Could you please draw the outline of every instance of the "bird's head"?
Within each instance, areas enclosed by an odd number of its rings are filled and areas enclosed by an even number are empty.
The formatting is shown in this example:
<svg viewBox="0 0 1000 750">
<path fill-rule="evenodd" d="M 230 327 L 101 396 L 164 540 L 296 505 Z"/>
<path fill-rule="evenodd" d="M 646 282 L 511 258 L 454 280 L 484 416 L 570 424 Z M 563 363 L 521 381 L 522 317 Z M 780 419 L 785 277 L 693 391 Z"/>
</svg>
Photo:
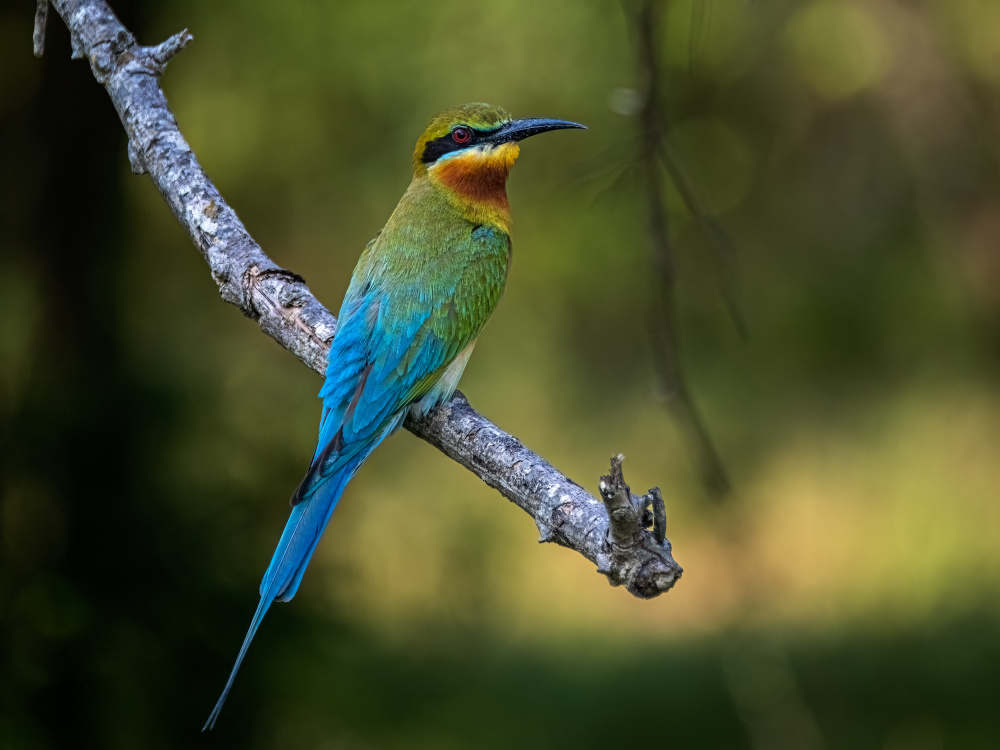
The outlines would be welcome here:
<svg viewBox="0 0 1000 750">
<path fill-rule="evenodd" d="M 507 176 L 519 153 L 518 141 L 547 131 L 569 128 L 586 128 L 582 125 L 566 121 L 540 118 L 514 119 L 502 108 L 482 103 L 473 103 L 449 109 L 435 117 L 418 140 L 413 158 L 415 177 L 426 176 L 433 182 L 445 188 L 459 200 L 486 209 L 509 212 L 505 188 Z"/>
</svg>

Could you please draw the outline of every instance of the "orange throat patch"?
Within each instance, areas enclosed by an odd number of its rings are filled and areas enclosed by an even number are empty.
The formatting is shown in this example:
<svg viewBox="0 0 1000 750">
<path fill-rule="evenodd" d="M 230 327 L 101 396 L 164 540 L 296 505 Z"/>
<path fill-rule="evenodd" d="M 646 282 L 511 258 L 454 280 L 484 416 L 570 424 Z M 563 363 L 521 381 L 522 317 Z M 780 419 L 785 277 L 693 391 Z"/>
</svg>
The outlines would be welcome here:
<svg viewBox="0 0 1000 750">
<path fill-rule="evenodd" d="M 430 167 L 429 172 L 431 179 L 449 190 L 463 207 L 467 208 L 478 218 L 486 218 L 505 226 L 510 224 L 510 209 L 506 191 L 506 183 L 509 172 L 519 153 L 518 143 L 507 143 L 490 149 L 475 149 L 446 159 Z"/>
</svg>

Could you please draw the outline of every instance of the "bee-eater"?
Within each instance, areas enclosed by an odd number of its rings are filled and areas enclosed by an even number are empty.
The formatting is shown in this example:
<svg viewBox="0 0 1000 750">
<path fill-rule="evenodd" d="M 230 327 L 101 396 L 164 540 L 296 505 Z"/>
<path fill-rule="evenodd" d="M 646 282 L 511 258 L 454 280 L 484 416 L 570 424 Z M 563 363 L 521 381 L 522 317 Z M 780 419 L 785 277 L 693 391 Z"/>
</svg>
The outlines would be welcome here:
<svg viewBox="0 0 1000 750">
<path fill-rule="evenodd" d="M 576 123 L 549 119 L 513 119 L 500 107 L 479 103 L 452 108 L 435 117 L 418 140 L 413 156 L 413 179 L 385 226 L 363 250 L 341 307 L 320 397 L 323 401 L 318 443 L 310 466 L 291 500 L 292 512 L 260 586 L 260 601 L 224 690 L 204 727 L 213 727 L 253 637 L 273 600 L 291 601 L 343 489 L 373 450 L 401 426 L 408 412 L 420 417 L 453 395 L 481 331 L 502 296 L 511 262 L 511 218 L 505 180 L 519 153 L 518 142 L 530 136 L 557 129 L 585 127 Z"/>
</svg>

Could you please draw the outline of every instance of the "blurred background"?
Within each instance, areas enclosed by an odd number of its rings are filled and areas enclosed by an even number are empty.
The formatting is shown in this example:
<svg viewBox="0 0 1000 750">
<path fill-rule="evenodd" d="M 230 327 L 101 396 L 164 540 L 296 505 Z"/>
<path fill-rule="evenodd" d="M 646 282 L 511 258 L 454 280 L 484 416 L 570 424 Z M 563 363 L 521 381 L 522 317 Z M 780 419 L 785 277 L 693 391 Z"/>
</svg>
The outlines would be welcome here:
<svg viewBox="0 0 1000 750">
<path fill-rule="evenodd" d="M 682 581 L 665 597 L 641 602 L 608 585 L 579 554 L 537 542 L 532 520 L 460 467 L 406 432 L 381 447 L 350 486 L 293 605 L 275 607 L 261 629 L 214 733 L 198 732 L 225 681 L 257 601 L 257 588 L 316 438 L 319 379 L 220 300 L 205 266 L 147 178 L 131 175 L 122 127 L 85 62 L 71 61 L 67 29 L 52 12 L 44 59 L 31 57 L 32 5 L 6 3 L 0 13 L 0 747 L 491 748 L 620 747 L 647 740 L 675 747 L 919 749 L 997 747 L 1000 728 L 1000 170 L 1000 4 L 986 0 L 664 0 L 658 65 L 675 149 L 738 248 L 741 307 L 748 333 L 741 339 L 727 311 L 712 248 L 673 187 L 665 195 L 675 256 L 680 355 L 688 385 L 734 489 L 722 502 L 706 491 L 658 386 L 648 320 L 654 293 L 643 183 L 637 178 L 636 51 L 624 6 L 610 0 L 380 2 L 115 1 L 120 18 L 148 45 L 187 26 L 197 41 L 171 63 L 162 83 L 181 128 L 207 172 L 272 258 L 303 275 L 319 298 L 336 310 L 358 255 L 408 185 L 412 144 L 432 114 L 458 102 L 489 100 L 516 114 L 581 120 L 591 130 L 528 140 L 509 183 L 517 253 L 506 295 L 466 372 L 462 388 L 479 410 L 591 490 L 618 451 L 633 489 L 662 486 Z"/>
</svg>

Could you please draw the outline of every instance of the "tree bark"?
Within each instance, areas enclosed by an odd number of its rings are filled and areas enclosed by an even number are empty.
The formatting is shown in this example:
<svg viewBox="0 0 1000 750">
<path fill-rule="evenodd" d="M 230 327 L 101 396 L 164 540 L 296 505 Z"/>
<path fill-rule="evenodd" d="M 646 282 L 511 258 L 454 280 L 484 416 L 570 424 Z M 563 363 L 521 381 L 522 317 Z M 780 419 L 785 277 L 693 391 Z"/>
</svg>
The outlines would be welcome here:
<svg viewBox="0 0 1000 750">
<path fill-rule="evenodd" d="M 134 173 L 148 173 L 170 208 L 208 264 L 222 297 L 258 323 L 261 329 L 320 375 L 325 373 L 330 344 L 336 330 L 337 320 L 311 293 L 302 277 L 277 265 L 260 248 L 202 170 L 169 109 L 158 80 L 169 60 L 193 40 L 186 30 L 153 47 L 140 46 L 103 0 L 51 0 L 52 6 L 71 31 L 74 58 L 87 58 L 96 79 L 106 88 L 128 134 L 128 155 Z M 601 480 L 602 502 L 556 470 L 553 466 L 475 411 L 460 392 L 421 421 L 408 418 L 405 427 L 465 467 L 532 516 L 540 532 L 539 542 L 554 542 L 574 550 L 595 563 L 613 586 L 621 585 L 638 598 L 652 598 L 670 589 L 683 572 L 672 556 L 658 489 L 642 499 L 632 495 L 622 476 L 619 457 L 612 460 L 612 475 Z M 36 51 L 40 52 L 44 19 L 36 30 Z M 650 504 L 660 509 L 655 520 L 643 509 Z M 610 536 L 609 508 L 617 520 Z"/>
</svg>

